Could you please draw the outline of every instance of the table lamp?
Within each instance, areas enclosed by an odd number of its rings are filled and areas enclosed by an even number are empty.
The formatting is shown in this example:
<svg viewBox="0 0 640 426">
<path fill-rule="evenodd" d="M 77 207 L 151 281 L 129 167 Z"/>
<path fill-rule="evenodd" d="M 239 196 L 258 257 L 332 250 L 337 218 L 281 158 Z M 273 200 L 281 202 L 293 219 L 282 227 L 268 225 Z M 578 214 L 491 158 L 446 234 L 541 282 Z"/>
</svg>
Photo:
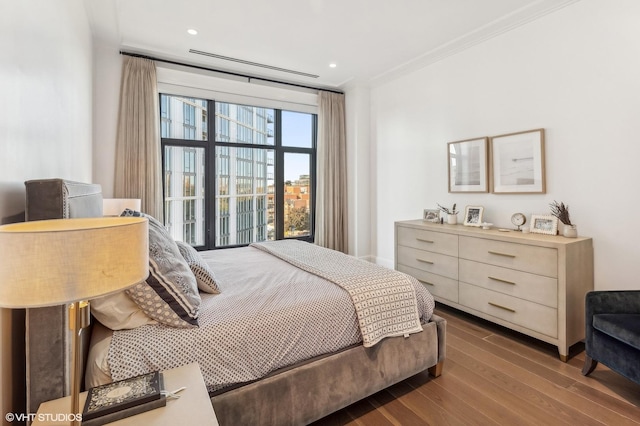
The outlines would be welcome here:
<svg viewBox="0 0 640 426">
<path fill-rule="evenodd" d="M 72 332 L 72 366 L 71 415 L 75 415 L 72 424 L 79 424 L 79 400 L 81 373 L 81 352 L 80 337 L 83 329 L 89 325 L 90 313 L 88 300 L 120 291 L 136 284 L 148 277 L 148 222 L 146 218 L 132 217 L 105 217 L 99 218 L 60 219 L 26 222 L 0 226 L 0 308 L 31 308 L 69 304 L 69 326 Z"/>
</svg>

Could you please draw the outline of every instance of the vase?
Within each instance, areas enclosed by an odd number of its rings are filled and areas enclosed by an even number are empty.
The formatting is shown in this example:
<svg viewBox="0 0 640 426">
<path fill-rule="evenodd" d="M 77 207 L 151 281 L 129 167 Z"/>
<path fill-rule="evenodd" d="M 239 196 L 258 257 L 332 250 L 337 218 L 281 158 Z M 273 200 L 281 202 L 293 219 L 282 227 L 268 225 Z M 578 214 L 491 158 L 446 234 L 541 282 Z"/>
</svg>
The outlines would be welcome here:
<svg viewBox="0 0 640 426">
<path fill-rule="evenodd" d="M 454 225 L 457 224 L 457 214 L 448 214 L 447 217 L 447 223 L 450 224 Z"/>
<path fill-rule="evenodd" d="M 578 235 L 577 230 L 577 226 L 575 225 L 568 225 L 564 224 L 563 227 L 563 236 L 569 238 L 576 238 Z"/>
</svg>

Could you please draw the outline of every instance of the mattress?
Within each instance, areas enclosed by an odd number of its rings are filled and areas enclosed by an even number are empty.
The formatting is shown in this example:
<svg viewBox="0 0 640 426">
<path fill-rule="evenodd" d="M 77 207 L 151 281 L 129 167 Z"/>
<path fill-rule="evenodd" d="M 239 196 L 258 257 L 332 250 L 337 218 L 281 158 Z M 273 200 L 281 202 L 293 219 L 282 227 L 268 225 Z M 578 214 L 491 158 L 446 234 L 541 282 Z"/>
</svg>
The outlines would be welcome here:
<svg viewBox="0 0 640 426">
<path fill-rule="evenodd" d="M 209 393 L 236 385 L 257 380 L 277 370 L 311 358 L 339 351 L 363 341 L 353 304 L 347 292 L 331 282 L 302 270 L 261 250 L 251 247 L 241 248 L 200 252 L 203 258 L 215 272 L 221 294 L 201 294 L 202 300 L 198 328 L 186 329 L 173 328 L 161 324 L 147 325 L 131 330 L 113 331 L 97 328 L 93 333 L 86 378 L 87 387 L 153 371 L 173 368 L 192 362 L 199 362 Z M 424 323 L 432 316 L 434 304 L 433 296 L 418 282 L 413 280 L 420 319 Z"/>
</svg>

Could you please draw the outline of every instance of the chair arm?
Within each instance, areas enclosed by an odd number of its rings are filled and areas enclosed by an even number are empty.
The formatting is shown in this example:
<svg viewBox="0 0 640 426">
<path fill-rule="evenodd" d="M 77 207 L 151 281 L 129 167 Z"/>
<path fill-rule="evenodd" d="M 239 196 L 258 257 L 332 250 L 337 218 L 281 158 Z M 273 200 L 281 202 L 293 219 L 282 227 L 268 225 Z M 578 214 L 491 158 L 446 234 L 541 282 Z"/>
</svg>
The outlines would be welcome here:
<svg viewBox="0 0 640 426">
<path fill-rule="evenodd" d="M 598 314 L 635 313 L 640 313 L 640 290 L 619 290 L 617 291 L 592 291 L 587 293 L 585 301 L 585 342 L 588 356 L 591 356 L 591 347 L 594 330 L 593 323 L 593 316 Z"/>
<path fill-rule="evenodd" d="M 640 290 L 620 290 L 616 291 L 592 291 L 586 294 L 585 314 L 587 318 L 591 318 L 593 315 L 605 313 L 611 314 L 626 313 L 640 313 Z"/>
</svg>

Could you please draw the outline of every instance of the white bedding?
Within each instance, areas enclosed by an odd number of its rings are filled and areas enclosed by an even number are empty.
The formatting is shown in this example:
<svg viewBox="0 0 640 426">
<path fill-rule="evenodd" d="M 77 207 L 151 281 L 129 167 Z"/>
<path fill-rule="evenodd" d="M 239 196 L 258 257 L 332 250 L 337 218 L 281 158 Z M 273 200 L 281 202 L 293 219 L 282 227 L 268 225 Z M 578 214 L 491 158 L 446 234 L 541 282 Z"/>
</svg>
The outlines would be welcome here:
<svg viewBox="0 0 640 426">
<path fill-rule="evenodd" d="M 353 304 L 346 291 L 330 282 L 308 273 L 253 247 L 201 252 L 202 256 L 215 272 L 221 294 L 201 294 L 202 300 L 198 329 L 178 329 L 159 324 L 114 332 L 111 338 L 104 338 L 101 343 L 94 345 L 87 371 L 87 385 L 91 386 L 157 370 L 173 368 L 187 363 L 198 362 L 209 391 L 215 391 L 235 384 L 256 380 L 275 370 L 315 356 L 337 351 L 360 342 L 362 338 Z M 433 298 L 421 284 L 414 280 L 420 319 L 425 322 L 431 317 L 434 305 Z"/>
</svg>

